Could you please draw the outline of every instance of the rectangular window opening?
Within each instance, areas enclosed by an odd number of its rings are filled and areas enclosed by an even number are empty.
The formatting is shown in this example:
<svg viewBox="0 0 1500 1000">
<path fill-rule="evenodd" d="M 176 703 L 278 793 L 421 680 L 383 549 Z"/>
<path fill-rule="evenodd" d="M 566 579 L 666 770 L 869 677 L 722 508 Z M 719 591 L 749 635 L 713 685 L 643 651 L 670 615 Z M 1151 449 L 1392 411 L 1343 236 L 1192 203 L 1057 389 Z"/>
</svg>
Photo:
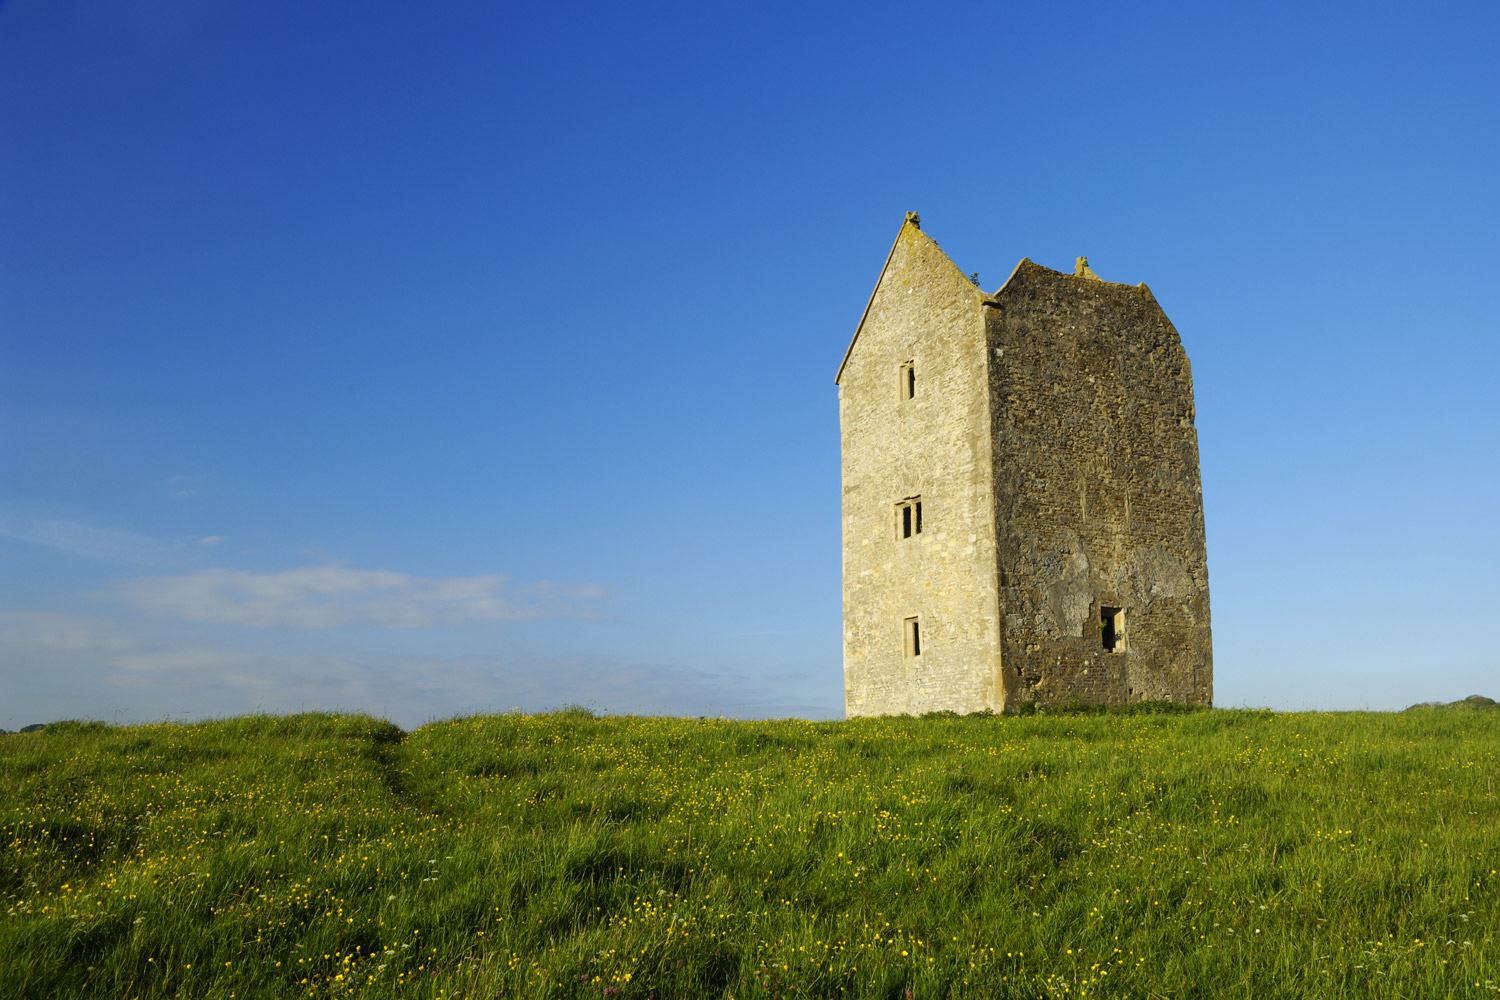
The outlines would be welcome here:
<svg viewBox="0 0 1500 1000">
<path fill-rule="evenodd" d="M 1124 614 L 1123 609 L 1116 607 L 1100 606 L 1100 627 L 1103 649 L 1111 652 L 1123 650 L 1124 642 Z"/>
<path fill-rule="evenodd" d="M 921 633 L 918 617 L 912 617 L 905 620 L 904 624 L 905 652 L 908 657 L 917 657 L 921 655 Z"/>
<path fill-rule="evenodd" d="M 921 502 L 919 498 L 908 498 L 897 504 L 897 529 L 898 537 L 902 539 L 909 538 L 922 532 L 923 528 Z"/>
<path fill-rule="evenodd" d="M 901 396 L 902 400 L 914 398 L 916 385 L 914 363 L 910 361 L 900 366 L 900 378 Z"/>
</svg>

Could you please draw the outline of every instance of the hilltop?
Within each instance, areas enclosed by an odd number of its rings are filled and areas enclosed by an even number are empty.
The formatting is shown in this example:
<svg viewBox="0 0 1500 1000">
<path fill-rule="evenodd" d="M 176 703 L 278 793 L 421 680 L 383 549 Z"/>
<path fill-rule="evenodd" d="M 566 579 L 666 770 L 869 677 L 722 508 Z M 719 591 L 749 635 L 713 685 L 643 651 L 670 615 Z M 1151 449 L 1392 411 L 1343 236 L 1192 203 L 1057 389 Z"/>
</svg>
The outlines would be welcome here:
<svg viewBox="0 0 1500 1000">
<path fill-rule="evenodd" d="M 1419 997 L 1492 995 L 1500 974 L 1496 773 L 1500 765 L 1500 715 L 1487 712 L 1296 714 L 1227 710 L 870 719 L 823 723 L 605 717 L 574 711 L 438 721 L 410 733 L 368 716 L 315 714 L 134 727 L 65 723 L 0 741 L 0 818 L 5 844 L 0 980 L 11 997 L 720 997 Z"/>
</svg>

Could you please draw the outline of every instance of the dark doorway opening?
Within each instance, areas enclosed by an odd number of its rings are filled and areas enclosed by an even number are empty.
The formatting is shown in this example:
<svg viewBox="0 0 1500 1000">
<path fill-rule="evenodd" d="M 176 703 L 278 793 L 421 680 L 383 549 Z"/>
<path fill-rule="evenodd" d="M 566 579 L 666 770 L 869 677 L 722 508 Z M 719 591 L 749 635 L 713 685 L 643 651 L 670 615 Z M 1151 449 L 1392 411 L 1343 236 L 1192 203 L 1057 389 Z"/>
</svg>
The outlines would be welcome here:
<svg viewBox="0 0 1500 1000">
<path fill-rule="evenodd" d="M 1122 623 L 1120 619 L 1122 609 L 1116 607 L 1100 606 L 1100 627 L 1104 651 L 1116 651 L 1122 638 Z"/>
</svg>

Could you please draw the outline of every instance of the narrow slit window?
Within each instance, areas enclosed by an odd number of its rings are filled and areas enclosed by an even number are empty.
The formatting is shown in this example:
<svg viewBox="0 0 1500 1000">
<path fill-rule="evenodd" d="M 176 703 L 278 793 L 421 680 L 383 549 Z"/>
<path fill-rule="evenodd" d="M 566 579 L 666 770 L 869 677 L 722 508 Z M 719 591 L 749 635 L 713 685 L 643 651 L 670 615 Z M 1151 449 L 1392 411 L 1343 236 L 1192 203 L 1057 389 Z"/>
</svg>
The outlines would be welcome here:
<svg viewBox="0 0 1500 1000">
<path fill-rule="evenodd" d="M 905 539 L 921 533 L 923 529 L 921 502 L 920 498 L 908 498 L 897 504 L 897 533 L 899 538 Z"/>
<path fill-rule="evenodd" d="M 900 365 L 900 393 L 903 400 L 914 398 L 916 385 L 914 362 L 909 362 Z"/>
<path fill-rule="evenodd" d="M 1124 616 L 1123 609 L 1115 607 L 1101 606 L 1100 611 L 1100 627 L 1103 650 L 1111 652 L 1123 650 L 1124 636 Z"/>
<path fill-rule="evenodd" d="M 916 616 L 905 620 L 904 625 L 905 651 L 908 657 L 917 657 L 921 655 L 921 633 L 919 620 Z"/>
</svg>

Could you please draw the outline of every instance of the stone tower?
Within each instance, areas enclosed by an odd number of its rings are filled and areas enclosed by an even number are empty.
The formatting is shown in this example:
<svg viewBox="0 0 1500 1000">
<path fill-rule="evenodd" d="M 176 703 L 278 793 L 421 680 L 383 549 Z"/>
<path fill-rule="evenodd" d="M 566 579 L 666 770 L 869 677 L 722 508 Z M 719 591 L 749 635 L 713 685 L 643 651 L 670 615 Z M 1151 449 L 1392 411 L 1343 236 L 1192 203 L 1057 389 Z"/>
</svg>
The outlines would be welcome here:
<svg viewBox="0 0 1500 1000">
<path fill-rule="evenodd" d="M 844 677 L 847 716 L 1010 709 L 1025 701 L 1122 704 L 1146 699 L 1211 704 L 1212 662 L 1205 536 L 1191 374 L 1178 334 L 1144 283 L 1135 286 L 1102 281 L 1080 257 L 1072 275 L 1022 260 L 1000 290 L 986 294 L 967 279 L 909 214 L 894 243 L 838 373 L 842 458 Z"/>
</svg>

